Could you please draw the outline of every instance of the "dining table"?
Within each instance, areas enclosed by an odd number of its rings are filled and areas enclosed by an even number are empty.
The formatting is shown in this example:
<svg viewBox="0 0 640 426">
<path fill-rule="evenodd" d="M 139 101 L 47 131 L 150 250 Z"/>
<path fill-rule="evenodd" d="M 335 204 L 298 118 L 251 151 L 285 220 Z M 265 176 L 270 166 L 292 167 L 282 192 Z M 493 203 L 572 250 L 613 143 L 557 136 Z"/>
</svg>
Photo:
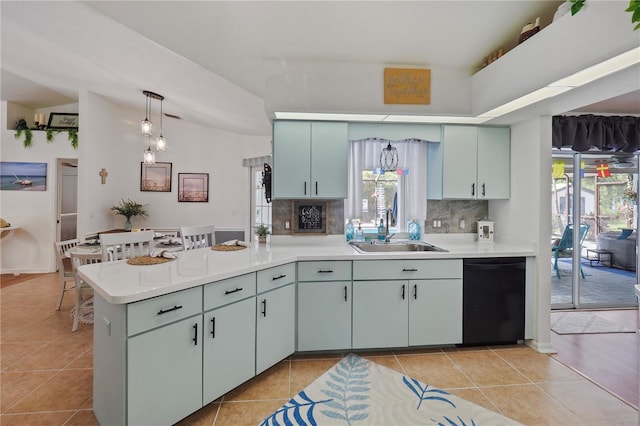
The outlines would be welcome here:
<svg viewBox="0 0 640 426">
<path fill-rule="evenodd" d="M 65 252 L 65 257 L 70 258 L 72 253 L 81 254 L 102 254 L 102 248 L 99 239 L 89 239 L 71 248 Z M 175 252 L 183 250 L 182 242 L 180 238 L 163 236 L 154 238 L 152 249 L 152 251 L 161 250 L 165 250 L 169 252 Z"/>
</svg>

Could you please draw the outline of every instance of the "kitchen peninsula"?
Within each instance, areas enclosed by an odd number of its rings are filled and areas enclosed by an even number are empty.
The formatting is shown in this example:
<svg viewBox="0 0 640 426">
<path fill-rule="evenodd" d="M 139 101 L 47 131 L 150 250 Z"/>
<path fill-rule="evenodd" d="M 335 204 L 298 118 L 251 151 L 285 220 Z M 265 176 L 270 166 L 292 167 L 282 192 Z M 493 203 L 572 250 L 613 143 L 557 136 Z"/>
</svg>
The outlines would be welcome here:
<svg viewBox="0 0 640 426">
<path fill-rule="evenodd" d="M 533 282 L 535 246 L 516 242 L 477 243 L 467 234 L 453 236 L 425 236 L 424 240 L 443 248 L 447 252 L 358 253 L 339 236 L 315 237 L 272 237 L 271 243 L 233 252 L 218 252 L 206 248 L 179 253 L 178 259 L 160 265 L 134 266 L 122 261 L 81 267 L 78 274 L 95 289 L 94 352 L 94 413 L 101 424 L 172 424 L 212 401 L 296 351 L 329 350 L 462 344 L 462 263 L 465 258 L 526 257 L 526 275 L 524 339 L 533 339 Z M 363 318 L 377 293 L 390 289 L 393 295 L 379 297 L 385 304 L 392 298 L 397 314 L 380 313 L 379 317 L 392 319 L 380 333 L 371 333 L 370 319 Z M 442 329 L 425 332 L 427 324 L 440 324 Z M 385 330 L 394 340 L 384 340 Z M 407 336 L 404 340 L 396 341 L 396 336 Z M 426 310 L 423 303 L 433 303 Z"/>
</svg>

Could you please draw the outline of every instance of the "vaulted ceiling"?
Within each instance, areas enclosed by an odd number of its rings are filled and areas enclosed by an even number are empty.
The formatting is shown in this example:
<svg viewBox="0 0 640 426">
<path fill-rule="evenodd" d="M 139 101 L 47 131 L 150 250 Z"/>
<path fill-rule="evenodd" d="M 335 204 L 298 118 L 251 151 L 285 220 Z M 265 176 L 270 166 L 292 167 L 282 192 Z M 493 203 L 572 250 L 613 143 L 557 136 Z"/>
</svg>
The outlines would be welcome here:
<svg viewBox="0 0 640 426">
<path fill-rule="evenodd" d="M 543 26 L 548 25 L 561 1 L 297 1 L 43 1 L 2 1 L 0 5 L 2 40 L 2 99 L 33 108 L 76 102 L 82 90 L 94 91 L 114 103 L 143 110 L 142 90 L 151 90 L 165 95 L 165 111 L 196 123 L 251 134 L 269 134 L 269 118 L 265 111 L 265 61 L 301 61 L 438 67 L 454 69 L 471 75 L 478 70 L 484 58 L 499 48 L 507 50 L 514 46 L 523 26 L 539 17 Z M 634 92 L 598 105 L 584 105 L 584 111 L 625 114 L 640 114 L 640 93 Z"/>
</svg>

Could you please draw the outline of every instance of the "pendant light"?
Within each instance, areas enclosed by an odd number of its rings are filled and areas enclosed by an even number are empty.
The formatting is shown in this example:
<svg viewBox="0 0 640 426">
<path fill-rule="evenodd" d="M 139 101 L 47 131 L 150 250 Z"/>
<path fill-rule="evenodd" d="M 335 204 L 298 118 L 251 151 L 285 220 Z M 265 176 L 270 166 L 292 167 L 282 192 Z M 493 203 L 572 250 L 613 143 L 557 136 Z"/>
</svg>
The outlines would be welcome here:
<svg viewBox="0 0 640 426">
<path fill-rule="evenodd" d="M 166 150 L 166 141 L 163 135 L 163 128 L 162 123 L 163 115 L 163 111 L 162 107 L 163 103 L 163 97 L 160 101 L 160 134 L 156 141 L 156 150 L 159 152 L 165 152 Z"/>
<path fill-rule="evenodd" d="M 163 111 L 162 109 L 164 97 L 156 93 L 150 91 L 144 90 L 143 93 L 145 96 L 145 118 L 141 123 L 141 133 L 146 136 L 148 144 L 147 149 L 143 152 L 144 164 L 155 164 L 156 156 L 156 152 L 162 152 L 166 151 L 166 141 L 162 132 L 162 119 Z M 160 134 L 155 143 L 155 147 L 152 146 L 152 123 L 150 119 L 151 117 L 151 103 L 153 99 L 160 100 Z"/>
<path fill-rule="evenodd" d="M 382 149 L 380 156 L 380 167 L 385 171 L 392 171 L 397 169 L 398 163 L 398 156 L 397 149 L 388 142 L 388 146 Z"/>
<path fill-rule="evenodd" d="M 150 113 L 150 92 L 142 91 L 145 96 L 145 119 L 141 123 L 141 133 L 144 135 L 151 135 L 152 131 L 152 123 L 149 119 Z"/>
</svg>

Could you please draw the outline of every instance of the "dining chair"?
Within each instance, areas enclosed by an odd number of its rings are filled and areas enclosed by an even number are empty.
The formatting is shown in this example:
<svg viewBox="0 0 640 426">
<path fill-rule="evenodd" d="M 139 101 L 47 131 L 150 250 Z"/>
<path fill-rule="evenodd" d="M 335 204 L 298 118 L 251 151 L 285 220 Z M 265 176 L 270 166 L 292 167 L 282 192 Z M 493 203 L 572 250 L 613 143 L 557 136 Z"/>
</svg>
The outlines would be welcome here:
<svg viewBox="0 0 640 426">
<path fill-rule="evenodd" d="M 152 249 L 153 245 L 153 231 L 141 231 L 137 232 L 132 232 L 112 233 L 100 234 L 100 241 L 102 256 L 102 261 L 105 262 L 132 258 L 132 257 L 148 255 Z"/>
<path fill-rule="evenodd" d="M 54 242 L 54 246 L 56 253 L 57 265 L 60 283 L 60 286 L 58 302 L 56 310 L 60 310 L 63 298 L 65 292 L 74 288 L 73 285 L 75 285 L 74 274 L 70 260 L 66 255 L 66 252 L 73 247 L 78 246 L 79 240 L 77 239 L 69 239 L 71 240 L 59 241 Z M 67 287 L 67 281 L 72 282 L 73 286 Z"/>
<path fill-rule="evenodd" d="M 154 234 L 161 234 L 165 236 L 166 237 L 175 238 L 179 238 L 180 236 L 180 230 L 177 228 L 153 228 Z"/>
<path fill-rule="evenodd" d="M 199 226 L 181 226 L 180 231 L 184 250 L 189 250 L 206 247 L 212 247 L 215 243 L 215 225 L 201 225 Z"/>
<path fill-rule="evenodd" d="M 82 292 L 83 288 L 88 289 L 90 288 L 86 282 L 84 282 L 77 273 L 77 270 L 80 266 L 88 264 L 99 263 L 102 259 L 102 253 L 86 253 L 88 254 L 72 252 L 70 255 L 71 257 L 71 263 L 74 275 L 76 295 L 74 318 L 72 329 L 73 332 L 77 331 L 80 320 L 80 318 L 87 315 L 86 309 L 87 310 L 91 309 L 91 315 L 93 307 L 83 306 Z"/>
</svg>

